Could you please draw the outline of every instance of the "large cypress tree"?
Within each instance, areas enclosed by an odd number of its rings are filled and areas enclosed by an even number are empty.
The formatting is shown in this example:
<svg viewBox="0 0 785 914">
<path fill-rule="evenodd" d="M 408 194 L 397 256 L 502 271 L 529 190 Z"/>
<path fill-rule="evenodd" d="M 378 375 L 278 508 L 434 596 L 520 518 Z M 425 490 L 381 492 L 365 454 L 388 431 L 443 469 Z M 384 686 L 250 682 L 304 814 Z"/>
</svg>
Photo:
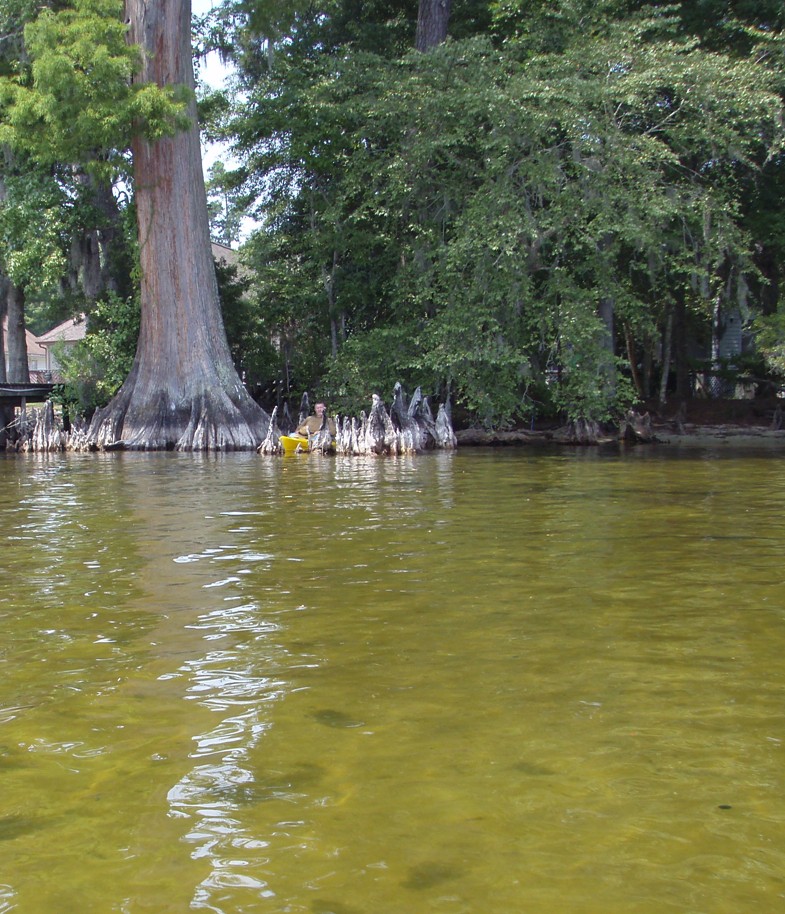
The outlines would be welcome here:
<svg viewBox="0 0 785 914">
<path fill-rule="evenodd" d="M 210 243 L 208 216 L 194 100 L 189 101 L 189 126 L 173 135 L 151 140 L 137 134 L 132 142 L 141 267 L 141 327 L 136 357 L 129 377 L 109 405 L 95 414 L 88 437 L 98 446 L 119 446 L 138 449 L 254 449 L 264 437 L 270 419 L 247 393 L 233 365 L 220 310 Z M 162 86 L 185 86 L 192 94 L 194 85 L 190 38 L 191 0 L 126 0 L 131 40 L 142 48 L 142 67 L 134 79 Z"/>
<path fill-rule="evenodd" d="M 137 352 L 130 374 L 113 401 L 95 414 L 87 437 L 93 446 L 139 449 L 253 449 L 264 437 L 270 420 L 244 388 L 234 368 L 221 316 L 211 247 L 195 105 L 190 26 L 191 0 L 127 0 L 124 10 L 120 0 L 75 0 L 57 12 L 45 9 L 24 34 L 32 67 L 2 83 L 0 141 L 18 147 L 40 163 L 78 163 L 105 172 L 122 167 L 126 150 L 131 146 L 141 268 L 141 326 Z"/>
</svg>

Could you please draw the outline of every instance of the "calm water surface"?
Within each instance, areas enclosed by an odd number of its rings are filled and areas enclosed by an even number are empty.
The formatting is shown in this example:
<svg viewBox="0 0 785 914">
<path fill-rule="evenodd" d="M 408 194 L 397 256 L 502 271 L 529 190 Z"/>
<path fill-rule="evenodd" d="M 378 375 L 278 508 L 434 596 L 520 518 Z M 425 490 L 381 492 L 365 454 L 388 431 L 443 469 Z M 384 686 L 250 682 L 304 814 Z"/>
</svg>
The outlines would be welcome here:
<svg viewBox="0 0 785 914">
<path fill-rule="evenodd" d="M 175 914 L 197 909 L 224 914 L 725 914 L 785 910 L 785 471 L 779 453 L 649 450 L 620 456 L 589 452 L 478 451 L 399 460 L 132 455 L 0 458 L 0 913 Z"/>
</svg>

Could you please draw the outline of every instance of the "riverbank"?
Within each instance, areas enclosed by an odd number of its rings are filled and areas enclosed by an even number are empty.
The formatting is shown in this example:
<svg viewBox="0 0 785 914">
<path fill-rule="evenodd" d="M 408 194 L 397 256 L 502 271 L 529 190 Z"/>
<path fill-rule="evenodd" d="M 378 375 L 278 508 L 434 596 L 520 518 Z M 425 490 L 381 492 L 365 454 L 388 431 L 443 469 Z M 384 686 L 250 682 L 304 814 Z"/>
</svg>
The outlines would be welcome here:
<svg viewBox="0 0 785 914">
<path fill-rule="evenodd" d="M 693 400 L 661 410 L 651 404 L 638 411 L 641 415 L 648 413 L 650 419 L 651 443 L 681 446 L 697 446 L 727 442 L 736 445 L 770 443 L 785 445 L 785 431 L 782 413 L 782 402 L 774 398 L 758 398 L 750 400 Z M 507 430 L 463 429 L 455 431 L 459 446 L 515 446 L 561 444 L 571 443 L 566 430 L 554 423 L 535 423 L 533 428 L 519 428 Z M 610 429 L 597 443 L 607 443 L 618 439 L 618 435 Z"/>
</svg>

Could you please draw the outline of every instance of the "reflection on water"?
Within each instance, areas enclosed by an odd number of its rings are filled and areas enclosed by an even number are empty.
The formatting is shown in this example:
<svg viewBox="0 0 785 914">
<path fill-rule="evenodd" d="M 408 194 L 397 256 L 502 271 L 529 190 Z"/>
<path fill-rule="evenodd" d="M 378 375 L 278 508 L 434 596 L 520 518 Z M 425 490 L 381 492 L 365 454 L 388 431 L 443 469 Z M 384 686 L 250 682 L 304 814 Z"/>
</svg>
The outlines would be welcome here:
<svg viewBox="0 0 785 914">
<path fill-rule="evenodd" d="M 785 704 L 785 605 L 780 557 L 785 537 L 785 481 L 777 452 L 661 452 L 654 449 L 626 454 L 475 451 L 399 460 L 122 455 L 0 459 L 3 588 L 0 592 L 0 912 L 96 911 L 341 914 L 444 912 L 648 914 L 779 910 L 785 898 Z"/>
</svg>

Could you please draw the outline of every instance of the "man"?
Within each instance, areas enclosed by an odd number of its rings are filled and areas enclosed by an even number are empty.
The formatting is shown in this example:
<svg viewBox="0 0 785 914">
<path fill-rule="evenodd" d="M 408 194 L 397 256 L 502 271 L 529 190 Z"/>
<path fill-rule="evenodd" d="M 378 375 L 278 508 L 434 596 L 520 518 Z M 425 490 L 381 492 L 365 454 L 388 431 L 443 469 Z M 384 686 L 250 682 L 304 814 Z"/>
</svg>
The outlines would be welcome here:
<svg viewBox="0 0 785 914">
<path fill-rule="evenodd" d="M 326 410 L 325 404 L 320 402 L 316 404 L 315 409 L 316 414 L 308 417 L 296 430 L 296 434 L 306 437 L 312 436 L 321 430 Z M 336 431 L 336 427 L 333 419 L 328 418 L 327 423 L 331 436 L 335 437 Z"/>
</svg>

